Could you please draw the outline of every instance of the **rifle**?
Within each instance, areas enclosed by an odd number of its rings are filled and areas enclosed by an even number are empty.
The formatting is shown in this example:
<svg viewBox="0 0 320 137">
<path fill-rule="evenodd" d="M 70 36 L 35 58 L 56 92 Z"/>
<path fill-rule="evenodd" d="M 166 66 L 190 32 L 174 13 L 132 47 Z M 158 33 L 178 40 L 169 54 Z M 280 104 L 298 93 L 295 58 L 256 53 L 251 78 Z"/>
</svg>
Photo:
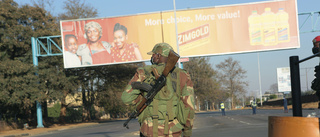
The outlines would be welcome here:
<svg viewBox="0 0 320 137">
<path fill-rule="evenodd" d="M 166 83 L 166 77 L 169 73 L 175 66 L 175 65 L 180 57 L 179 55 L 172 50 L 170 50 L 168 57 L 167 64 L 166 62 L 165 67 L 162 73 L 156 80 L 155 84 L 152 86 L 151 86 L 148 84 L 141 82 L 133 82 L 132 85 L 135 89 L 140 89 L 148 92 L 146 96 L 144 97 L 142 97 L 142 101 L 138 105 L 135 111 L 132 113 L 130 115 L 126 122 L 122 125 L 128 129 L 129 129 L 128 124 L 131 119 L 135 118 L 141 114 L 144 110 L 153 100 L 153 99 L 156 95 L 162 88 Z"/>
</svg>

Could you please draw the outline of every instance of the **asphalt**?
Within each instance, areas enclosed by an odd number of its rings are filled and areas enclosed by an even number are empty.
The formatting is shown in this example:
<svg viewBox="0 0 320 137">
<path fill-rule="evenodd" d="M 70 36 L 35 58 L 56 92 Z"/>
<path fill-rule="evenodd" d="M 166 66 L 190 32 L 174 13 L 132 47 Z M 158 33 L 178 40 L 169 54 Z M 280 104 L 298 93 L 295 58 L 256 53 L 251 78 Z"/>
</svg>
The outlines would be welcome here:
<svg viewBox="0 0 320 137">
<path fill-rule="evenodd" d="M 69 129 L 82 127 L 89 126 L 96 124 L 99 124 L 99 122 L 93 122 L 89 123 L 83 123 L 75 124 L 59 125 L 55 125 L 48 128 L 42 128 L 24 129 L 19 129 L 6 131 L 0 132 L 0 137 L 21 137 L 37 135 L 42 134 L 46 134 L 51 132 L 55 132 L 63 130 L 65 130 Z M 258 108 L 259 109 L 282 109 L 284 108 L 280 106 L 278 107 L 269 107 L 271 108 L 266 107 Z M 195 113 L 201 113 L 202 111 L 198 112 Z M 252 109 L 250 108 L 244 108 L 247 109 Z M 290 107 L 289 109 L 291 109 Z M 204 110 L 203 112 L 205 112 Z"/>
</svg>

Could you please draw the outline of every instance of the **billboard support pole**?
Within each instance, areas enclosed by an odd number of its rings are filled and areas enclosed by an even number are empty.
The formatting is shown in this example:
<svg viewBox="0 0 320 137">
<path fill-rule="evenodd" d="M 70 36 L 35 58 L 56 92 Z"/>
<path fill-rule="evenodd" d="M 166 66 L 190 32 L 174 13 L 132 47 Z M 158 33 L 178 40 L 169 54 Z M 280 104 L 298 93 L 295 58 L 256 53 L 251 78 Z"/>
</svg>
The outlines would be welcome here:
<svg viewBox="0 0 320 137">
<path fill-rule="evenodd" d="M 175 25 L 176 37 L 177 51 L 177 52 L 180 56 L 179 50 L 179 46 L 178 35 L 177 22 L 176 13 L 176 9 L 175 0 L 173 0 L 174 10 Z M 179 58 L 178 62 L 179 68 L 182 68 L 182 64 Z"/>
<path fill-rule="evenodd" d="M 37 54 L 38 56 L 37 51 L 38 51 L 37 48 L 36 39 L 33 37 L 31 37 L 32 50 L 33 64 L 36 67 L 38 67 L 38 59 Z M 41 128 L 45 127 L 43 126 L 42 117 L 42 110 L 41 105 L 39 101 L 36 101 L 37 115 L 37 128 Z M 34 74 L 37 75 L 39 74 Z"/>
<path fill-rule="evenodd" d="M 31 37 L 32 55 L 33 59 L 33 63 L 34 67 L 38 67 L 38 57 L 41 56 L 57 56 L 62 55 L 62 48 L 52 39 L 55 38 L 59 38 L 62 36 L 58 35 L 56 36 L 48 36 L 40 37 L 34 38 L 36 37 Z M 43 125 L 42 110 L 41 103 L 38 101 L 36 101 L 37 117 L 37 128 L 42 128 L 45 126 Z M 58 50 L 58 52 L 53 53 L 52 51 L 52 47 L 56 47 Z M 39 39 L 45 39 L 46 41 L 46 43 L 41 42 Z M 41 52 L 42 51 L 46 54 L 44 54 Z M 38 75 L 37 73 L 34 75 Z M 53 44 L 54 46 L 51 45 Z"/>
<path fill-rule="evenodd" d="M 302 112 L 301 95 L 300 79 L 299 64 L 299 57 L 297 56 L 291 56 L 290 59 L 290 66 L 291 84 L 292 104 L 293 112 L 293 116 L 297 116 L 302 117 Z"/>
</svg>

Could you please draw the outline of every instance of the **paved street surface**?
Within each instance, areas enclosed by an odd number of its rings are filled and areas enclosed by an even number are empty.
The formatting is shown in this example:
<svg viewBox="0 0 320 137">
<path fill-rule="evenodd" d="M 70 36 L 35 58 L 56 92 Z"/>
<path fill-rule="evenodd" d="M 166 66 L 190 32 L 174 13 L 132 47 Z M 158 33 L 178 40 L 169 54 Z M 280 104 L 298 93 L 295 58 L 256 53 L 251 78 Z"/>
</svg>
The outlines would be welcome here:
<svg viewBox="0 0 320 137">
<path fill-rule="evenodd" d="M 289 113 L 283 113 L 283 110 L 258 110 L 256 115 L 252 115 L 252 110 L 240 110 L 226 111 L 226 116 L 221 116 L 221 112 L 218 111 L 197 113 L 194 125 L 193 137 L 268 137 L 268 116 L 292 116 L 292 112 L 290 109 Z M 136 119 L 129 122 L 130 130 L 123 127 L 124 120 L 118 120 L 120 121 L 115 121 L 103 123 L 86 127 L 77 128 L 73 129 L 62 130 L 39 135 L 36 137 L 139 137 L 139 125 Z M 315 110 L 303 110 L 304 117 L 310 113 L 315 112 Z"/>
</svg>

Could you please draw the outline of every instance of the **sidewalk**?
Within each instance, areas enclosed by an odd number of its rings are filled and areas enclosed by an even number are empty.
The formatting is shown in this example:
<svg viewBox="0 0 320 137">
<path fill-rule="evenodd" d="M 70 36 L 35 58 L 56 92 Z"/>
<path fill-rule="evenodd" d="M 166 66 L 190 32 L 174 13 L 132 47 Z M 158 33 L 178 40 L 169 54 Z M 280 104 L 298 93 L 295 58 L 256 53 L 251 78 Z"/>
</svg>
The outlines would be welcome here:
<svg viewBox="0 0 320 137">
<path fill-rule="evenodd" d="M 31 136 L 41 134 L 45 134 L 47 133 L 59 131 L 69 129 L 88 126 L 94 125 L 99 123 L 97 122 L 91 122 L 89 123 L 82 123 L 74 124 L 58 125 L 54 125 L 48 128 L 43 128 L 25 129 L 19 129 L 15 130 L 5 131 L 0 132 L 0 137 L 16 137 L 27 136 Z"/>
</svg>

